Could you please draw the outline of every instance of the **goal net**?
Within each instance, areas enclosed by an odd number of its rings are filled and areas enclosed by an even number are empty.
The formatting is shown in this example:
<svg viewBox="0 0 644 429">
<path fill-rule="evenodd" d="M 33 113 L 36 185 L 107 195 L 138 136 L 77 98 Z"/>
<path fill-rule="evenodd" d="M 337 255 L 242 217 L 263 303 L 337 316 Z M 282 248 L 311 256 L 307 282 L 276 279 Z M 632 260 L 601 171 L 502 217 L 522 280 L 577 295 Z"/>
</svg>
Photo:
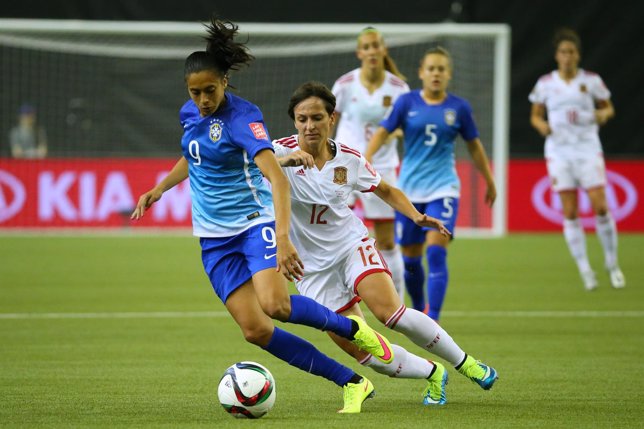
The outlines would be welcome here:
<svg viewBox="0 0 644 429">
<path fill-rule="evenodd" d="M 37 111 L 39 122 L 46 131 L 49 158 L 175 158 L 179 156 L 181 131 L 178 121 L 178 110 L 188 97 L 183 80 L 183 63 L 188 53 L 205 48 L 203 26 L 196 23 L 25 20 L 2 19 L 0 23 L 0 51 L 2 78 L 0 89 L 0 126 L 4 137 L 15 124 L 20 106 L 30 103 Z M 507 140 L 508 136 L 509 27 L 501 25 L 437 24 L 381 24 L 376 26 L 385 38 L 389 51 L 412 88 L 421 86 L 417 73 L 419 61 L 429 46 L 440 44 L 451 52 L 454 68 L 450 91 L 469 100 L 473 108 L 482 141 L 491 159 L 499 193 L 498 201 L 492 211 L 483 204 L 484 182 L 474 169 L 464 144 L 457 144 L 457 161 L 463 189 L 459 218 L 459 235 L 503 235 L 505 230 Z M 317 80 L 331 86 L 338 77 L 360 65 L 355 55 L 357 34 L 368 24 L 262 24 L 240 23 L 240 38 L 246 41 L 256 59 L 248 68 L 232 74 L 230 81 L 235 93 L 257 104 L 263 112 L 271 137 L 276 138 L 294 133 L 294 127 L 287 113 L 288 98 L 297 86 L 307 80 Z M 8 144 L 0 146 L 0 157 L 10 157 Z"/>
</svg>

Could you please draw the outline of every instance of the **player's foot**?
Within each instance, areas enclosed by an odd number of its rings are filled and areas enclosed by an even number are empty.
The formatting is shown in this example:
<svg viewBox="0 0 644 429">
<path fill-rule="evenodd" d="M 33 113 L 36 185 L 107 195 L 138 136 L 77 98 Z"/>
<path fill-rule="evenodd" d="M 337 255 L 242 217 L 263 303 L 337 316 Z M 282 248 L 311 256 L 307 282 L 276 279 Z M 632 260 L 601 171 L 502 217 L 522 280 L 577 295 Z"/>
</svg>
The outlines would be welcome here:
<svg viewBox="0 0 644 429">
<path fill-rule="evenodd" d="M 448 382 L 448 374 L 443 365 L 437 362 L 432 362 L 436 368 L 434 372 L 427 380 L 428 384 L 423 393 L 423 405 L 442 405 L 446 404 L 446 386 Z"/>
<path fill-rule="evenodd" d="M 595 273 L 591 270 L 587 271 L 584 271 L 580 272 L 584 285 L 585 290 L 588 291 L 592 291 L 597 288 L 598 285 Z"/>
<path fill-rule="evenodd" d="M 337 413 L 360 413 L 362 404 L 367 399 L 375 396 L 375 391 L 371 382 L 367 378 L 363 377 L 359 383 L 347 383 L 343 388 L 343 393 L 344 407 Z"/>
<path fill-rule="evenodd" d="M 352 341 L 358 348 L 371 354 L 377 359 L 386 364 L 393 362 L 393 350 L 389 341 L 383 336 L 368 326 L 362 318 L 352 315 L 347 317 L 356 322 L 359 328 Z"/>
<path fill-rule="evenodd" d="M 625 279 L 623 274 L 619 267 L 616 266 L 608 270 L 609 272 L 610 280 L 612 287 L 617 289 L 625 287 Z"/>
<path fill-rule="evenodd" d="M 488 366 L 468 355 L 468 356 L 464 364 L 457 370 L 461 373 L 477 384 L 485 390 L 491 389 L 498 377 L 496 370 L 492 367 Z"/>
</svg>

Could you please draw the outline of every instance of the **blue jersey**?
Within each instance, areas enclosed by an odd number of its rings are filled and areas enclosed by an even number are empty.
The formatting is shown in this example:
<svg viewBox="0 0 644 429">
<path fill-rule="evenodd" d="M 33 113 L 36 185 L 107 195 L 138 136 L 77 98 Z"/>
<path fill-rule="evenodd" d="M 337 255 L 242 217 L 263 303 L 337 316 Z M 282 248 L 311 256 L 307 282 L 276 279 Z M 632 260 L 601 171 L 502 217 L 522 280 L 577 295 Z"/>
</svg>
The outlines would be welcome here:
<svg viewBox="0 0 644 429">
<path fill-rule="evenodd" d="M 454 144 L 459 133 L 467 142 L 478 137 L 478 131 L 474 122 L 470 105 L 466 100 L 448 93 L 446 98 L 442 103 L 434 105 L 427 104 L 422 97 L 420 90 L 415 90 L 398 97 L 390 114 L 379 124 L 391 132 L 400 127 L 404 134 L 404 156 L 397 185 L 413 203 L 422 203 L 446 197 L 460 197 L 460 183 L 455 167 Z"/>
<path fill-rule="evenodd" d="M 257 224 L 274 221 L 274 213 L 271 193 L 259 169 L 253 160 L 257 153 L 266 149 L 273 150 L 270 138 L 265 128 L 262 113 L 254 104 L 226 92 L 224 104 L 214 113 L 206 117 L 200 117 L 197 106 L 190 100 L 180 110 L 180 119 L 184 132 L 181 143 L 183 155 L 188 161 L 192 206 L 192 219 L 194 235 L 201 237 L 224 237 L 236 235 Z"/>
</svg>

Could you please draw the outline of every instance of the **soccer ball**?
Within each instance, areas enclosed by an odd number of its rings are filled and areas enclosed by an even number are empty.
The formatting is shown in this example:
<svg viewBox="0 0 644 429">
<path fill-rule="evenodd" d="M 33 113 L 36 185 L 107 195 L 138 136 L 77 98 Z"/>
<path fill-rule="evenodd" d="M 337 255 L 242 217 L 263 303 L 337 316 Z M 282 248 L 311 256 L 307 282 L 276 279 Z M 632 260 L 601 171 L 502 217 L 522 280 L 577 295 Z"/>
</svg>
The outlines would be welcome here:
<svg viewBox="0 0 644 429">
<path fill-rule="evenodd" d="M 276 397 L 275 382 L 269 370 L 256 362 L 245 361 L 233 364 L 224 373 L 219 383 L 218 390 L 218 398 L 220 403 L 227 412 L 238 418 L 259 418 L 263 416 L 273 407 Z"/>
</svg>

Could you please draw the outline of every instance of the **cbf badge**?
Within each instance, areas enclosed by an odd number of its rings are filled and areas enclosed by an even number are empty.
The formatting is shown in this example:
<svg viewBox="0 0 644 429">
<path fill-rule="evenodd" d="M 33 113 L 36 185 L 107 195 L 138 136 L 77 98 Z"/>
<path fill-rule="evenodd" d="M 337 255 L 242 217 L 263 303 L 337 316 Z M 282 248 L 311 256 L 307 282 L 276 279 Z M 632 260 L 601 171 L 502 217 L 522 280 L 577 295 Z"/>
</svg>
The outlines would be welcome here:
<svg viewBox="0 0 644 429">
<path fill-rule="evenodd" d="M 333 182 L 340 185 L 343 185 L 347 184 L 347 176 L 348 178 L 347 171 L 348 171 L 346 167 L 335 167 L 334 169 L 334 173 Z"/>
<path fill-rule="evenodd" d="M 223 124 L 220 120 L 216 119 L 213 119 L 211 124 L 210 127 L 209 133 L 209 137 L 211 141 L 215 142 L 219 141 L 222 135 L 223 128 Z"/>
<path fill-rule="evenodd" d="M 444 117 L 445 123 L 449 126 L 451 126 L 455 124 L 456 120 L 456 111 L 452 109 L 446 109 L 444 112 Z"/>
</svg>

